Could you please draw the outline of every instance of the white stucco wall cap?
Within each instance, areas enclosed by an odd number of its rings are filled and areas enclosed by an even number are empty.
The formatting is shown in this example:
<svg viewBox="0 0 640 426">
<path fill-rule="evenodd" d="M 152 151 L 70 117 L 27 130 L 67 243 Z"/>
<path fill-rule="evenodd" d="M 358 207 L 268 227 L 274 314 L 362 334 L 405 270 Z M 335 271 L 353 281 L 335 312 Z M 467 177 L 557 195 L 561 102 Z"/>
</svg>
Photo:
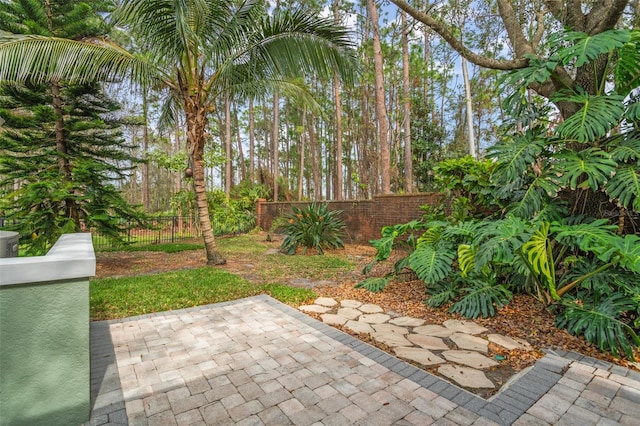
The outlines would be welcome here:
<svg viewBox="0 0 640 426">
<path fill-rule="evenodd" d="M 55 281 L 94 277 L 96 270 L 96 261 L 90 233 L 63 234 L 45 256 L 4 258 L 0 258 L 0 286 Z"/>
</svg>

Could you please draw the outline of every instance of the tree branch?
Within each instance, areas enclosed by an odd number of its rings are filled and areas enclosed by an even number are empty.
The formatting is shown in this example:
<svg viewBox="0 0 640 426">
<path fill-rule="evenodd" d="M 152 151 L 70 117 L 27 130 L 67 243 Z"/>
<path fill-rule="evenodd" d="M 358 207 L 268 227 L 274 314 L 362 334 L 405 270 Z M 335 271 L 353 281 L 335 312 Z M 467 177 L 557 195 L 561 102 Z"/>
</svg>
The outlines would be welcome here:
<svg viewBox="0 0 640 426">
<path fill-rule="evenodd" d="M 520 57 L 526 54 L 535 54 L 534 50 L 525 37 L 521 26 L 517 18 L 514 10 L 509 0 L 498 0 L 499 14 L 505 26 L 509 38 L 514 49 L 516 55 Z"/>
<path fill-rule="evenodd" d="M 511 60 L 501 60 L 489 58 L 475 53 L 468 49 L 455 35 L 451 28 L 442 22 L 437 20 L 427 13 L 419 11 L 408 4 L 406 0 L 390 0 L 395 4 L 414 18 L 431 28 L 436 32 L 456 51 L 465 58 L 474 64 L 485 68 L 503 70 L 512 70 L 526 67 L 529 62 L 525 59 L 519 58 Z"/>
</svg>

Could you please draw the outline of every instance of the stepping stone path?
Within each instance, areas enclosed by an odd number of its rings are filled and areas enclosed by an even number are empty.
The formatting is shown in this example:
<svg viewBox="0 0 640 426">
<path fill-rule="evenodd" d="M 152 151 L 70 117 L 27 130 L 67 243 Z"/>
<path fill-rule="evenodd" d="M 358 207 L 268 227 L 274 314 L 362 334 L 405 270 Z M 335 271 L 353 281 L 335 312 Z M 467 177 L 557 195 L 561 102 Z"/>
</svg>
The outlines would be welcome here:
<svg viewBox="0 0 640 426">
<path fill-rule="evenodd" d="M 472 321 L 448 320 L 441 325 L 435 324 L 427 324 L 424 319 L 394 315 L 385 312 L 381 307 L 373 304 L 364 304 L 355 300 L 343 300 L 339 302 L 332 298 L 322 297 L 315 300 L 314 304 L 298 307 L 303 312 L 320 314 L 323 322 L 333 326 L 341 326 L 354 333 L 367 334 L 375 340 L 391 347 L 396 356 L 429 367 L 437 368 L 438 374 L 466 388 L 473 389 L 494 389 L 496 385 L 484 374 L 487 369 L 498 366 L 499 362 L 487 356 L 489 341 L 508 350 L 533 350 L 527 341 L 493 333 Z"/>
</svg>

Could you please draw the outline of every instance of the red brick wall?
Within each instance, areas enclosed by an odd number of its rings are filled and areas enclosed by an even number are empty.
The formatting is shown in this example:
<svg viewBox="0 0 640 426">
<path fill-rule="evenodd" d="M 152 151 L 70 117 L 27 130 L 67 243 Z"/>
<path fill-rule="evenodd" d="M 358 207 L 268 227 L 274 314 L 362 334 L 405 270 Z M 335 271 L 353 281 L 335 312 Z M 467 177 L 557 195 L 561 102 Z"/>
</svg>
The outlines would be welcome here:
<svg viewBox="0 0 640 426">
<path fill-rule="evenodd" d="M 395 195 L 380 195 L 368 200 L 328 201 L 329 210 L 342 210 L 341 219 L 346 223 L 344 241 L 351 242 L 366 243 L 370 240 L 379 238 L 381 229 L 384 226 L 408 222 L 422 217 L 423 211 L 419 207 L 426 204 L 435 205 L 443 202 L 443 195 L 435 193 L 427 193 L 425 194 Z M 270 229 L 274 218 L 291 212 L 291 205 L 302 209 L 312 202 L 268 202 L 260 199 L 257 203 L 257 225 L 266 230 Z"/>
</svg>

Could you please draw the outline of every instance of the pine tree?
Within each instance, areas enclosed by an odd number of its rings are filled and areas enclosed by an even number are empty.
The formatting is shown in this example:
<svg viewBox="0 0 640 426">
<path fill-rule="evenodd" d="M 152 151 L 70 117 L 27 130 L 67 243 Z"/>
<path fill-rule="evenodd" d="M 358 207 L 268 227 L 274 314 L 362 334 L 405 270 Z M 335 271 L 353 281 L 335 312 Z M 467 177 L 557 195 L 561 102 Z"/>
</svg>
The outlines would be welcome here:
<svg viewBox="0 0 640 426">
<path fill-rule="evenodd" d="M 9 227 L 21 233 L 21 244 L 25 244 L 30 254 L 44 253 L 63 233 L 93 229 L 118 241 L 124 224 L 132 220 L 140 221 L 143 217 L 126 202 L 113 184 L 135 163 L 122 139 L 117 118 L 118 103 L 108 98 L 99 84 L 70 85 L 59 81 L 52 81 L 46 84 L 30 84 L 0 87 L 0 116 L 4 121 L 0 134 L 0 216 L 4 217 Z M 19 33 L 46 35 L 75 39 L 100 36 L 106 33 L 107 27 L 97 12 L 102 10 L 102 2 L 93 2 L 18 0 L 0 4 L 0 29 Z"/>
</svg>

